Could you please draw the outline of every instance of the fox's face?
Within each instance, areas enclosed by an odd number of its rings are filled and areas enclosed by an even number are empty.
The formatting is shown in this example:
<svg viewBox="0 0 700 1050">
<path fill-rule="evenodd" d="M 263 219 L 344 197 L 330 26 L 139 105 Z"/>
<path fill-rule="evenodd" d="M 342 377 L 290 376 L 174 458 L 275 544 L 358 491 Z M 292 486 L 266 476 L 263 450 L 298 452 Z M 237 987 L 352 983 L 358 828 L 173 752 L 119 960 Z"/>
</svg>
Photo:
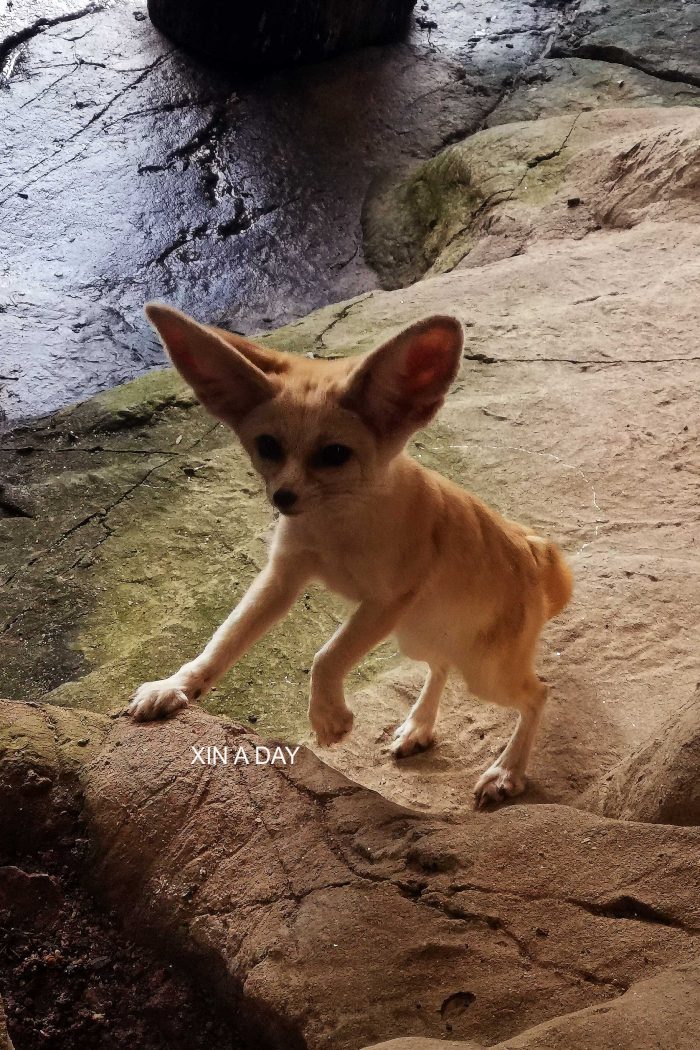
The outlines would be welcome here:
<svg viewBox="0 0 700 1050">
<path fill-rule="evenodd" d="M 454 318 L 438 316 L 419 322 L 368 354 L 337 361 L 314 360 L 257 346 L 240 336 L 203 326 L 176 310 L 156 303 L 146 306 L 147 317 L 156 328 L 174 364 L 208 410 L 234 429 L 264 482 L 269 501 L 284 515 L 294 516 L 325 509 L 351 512 L 355 503 L 381 488 L 382 473 L 404 446 L 411 433 L 428 422 L 441 405 L 459 367 L 463 338 L 462 326 Z"/>
<path fill-rule="evenodd" d="M 294 387 L 287 386 L 271 399 L 253 409 L 239 424 L 237 432 L 256 469 L 264 480 L 268 499 L 283 515 L 296 515 L 331 502 L 341 505 L 373 487 L 381 464 L 381 450 L 375 437 L 356 415 L 340 405 L 332 389 L 324 384 L 317 388 L 300 392 Z"/>
</svg>

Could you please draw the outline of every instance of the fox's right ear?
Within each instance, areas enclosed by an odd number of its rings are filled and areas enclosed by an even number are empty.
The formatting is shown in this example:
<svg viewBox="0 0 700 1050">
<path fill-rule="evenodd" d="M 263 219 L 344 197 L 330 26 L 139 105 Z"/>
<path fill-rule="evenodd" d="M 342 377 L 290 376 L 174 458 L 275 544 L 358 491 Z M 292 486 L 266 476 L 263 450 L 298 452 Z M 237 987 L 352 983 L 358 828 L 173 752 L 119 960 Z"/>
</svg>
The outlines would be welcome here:
<svg viewBox="0 0 700 1050">
<path fill-rule="evenodd" d="M 174 366 L 194 391 L 200 401 L 213 415 L 234 427 L 256 406 L 274 396 L 278 388 L 273 377 L 268 376 L 211 329 L 201 325 L 179 310 L 157 302 L 152 302 L 145 305 L 146 317 L 156 330 Z"/>
<path fill-rule="evenodd" d="M 405 440 L 409 434 L 428 423 L 442 405 L 448 389 L 458 373 L 464 339 L 463 327 L 455 317 L 435 315 L 412 325 L 373 351 L 362 356 L 352 370 L 341 403 L 357 413 L 380 435 Z"/>
</svg>

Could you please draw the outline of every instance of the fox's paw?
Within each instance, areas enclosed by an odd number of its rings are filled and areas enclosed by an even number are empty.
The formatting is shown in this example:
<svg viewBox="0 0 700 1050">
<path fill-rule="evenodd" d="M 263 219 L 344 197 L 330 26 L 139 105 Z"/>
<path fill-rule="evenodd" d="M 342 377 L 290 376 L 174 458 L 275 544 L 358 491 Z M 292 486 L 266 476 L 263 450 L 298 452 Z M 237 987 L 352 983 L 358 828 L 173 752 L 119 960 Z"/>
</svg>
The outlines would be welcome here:
<svg viewBox="0 0 700 1050">
<path fill-rule="evenodd" d="M 342 705 L 329 706 L 321 708 L 317 707 L 309 710 L 309 717 L 317 739 L 318 746 L 328 746 L 339 741 L 352 730 L 354 713 L 343 703 Z"/>
<path fill-rule="evenodd" d="M 526 778 L 524 774 L 518 772 L 499 765 L 496 763 L 484 772 L 477 782 L 474 790 L 475 808 L 481 809 L 490 804 L 497 804 L 521 794 L 525 790 Z"/>
<path fill-rule="evenodd" d="M 130 716 L 136 721 L 145 721 L 170 717 L 188 704 L 188 698 L 184 690 L 176 685 L 169 679 L 142 684 L 131 697 L 125 713 Z"/>
<path fill-rule="evenodd" d="M 397 758 L 407 757 L 429 748 L 434 742 L 432 727 L 421 724 L 415 721 L 409 716 L 403 724 L 398 727 L 394 734 L 394 741 L 391 747 L 392 754 Z"/>
</svg>

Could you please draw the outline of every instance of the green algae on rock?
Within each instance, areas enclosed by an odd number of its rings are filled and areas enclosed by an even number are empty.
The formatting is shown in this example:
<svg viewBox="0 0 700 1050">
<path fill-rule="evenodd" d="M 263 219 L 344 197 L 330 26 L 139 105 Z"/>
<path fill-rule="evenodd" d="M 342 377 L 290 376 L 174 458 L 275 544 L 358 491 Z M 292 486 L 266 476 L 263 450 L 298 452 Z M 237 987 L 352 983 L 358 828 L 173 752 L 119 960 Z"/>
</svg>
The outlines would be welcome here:
<svg viewBox="0 0 700 1050">
<path fill-rule="evenodd" d="M 28 517 L 3 519 L 3 572 L 6 598 L 1 692 L 99 711 L 114 709 L 143 680 L 167 674 L 200 648 L 233 607 L 264 562 L 272 514 L 246 456 L 228 430 L 204 414 L 173 371 L 155 372 L 47 419 L 35 428 L 15 431 L 3 447 L 13 491 L 21 492 L 34 509 Z M 208 702 L 209 709 L 244 720 L 252 715 L 261 731 L 296 740 L 307 731 L 308 672 L 315 651 L 341 620 L 341 604 L 312 589 L 305 594 L 293 613 L 238 664 Z M 371 657 L 360 674 L 360 681 L 391 657 L 386 646 Z"/>
<path fill-rule="evenodd" d="M 624 228 L 634 225 L 649 212 L 677 211 L 678 199 L 684 196 L 690 208 L 694 164 L 699 147 L 700 113 L 692 106 L 654 106 L 566 112 L 533 120 L 494 124 L 415 167 L 407 176 L 388 180 L 366 200 L 363 223 L 367 254 L 386 288 L 401 288 L 423 277 L 449 272 L 458 267 L 479 266 L 521 254 L 536 240 L 551 239 L 576 241 L 601 228 Z M 626 202 L 643 199 L 635 214 Z M 631 162 L 639 151 L 641 164 Z"/>
</svg>

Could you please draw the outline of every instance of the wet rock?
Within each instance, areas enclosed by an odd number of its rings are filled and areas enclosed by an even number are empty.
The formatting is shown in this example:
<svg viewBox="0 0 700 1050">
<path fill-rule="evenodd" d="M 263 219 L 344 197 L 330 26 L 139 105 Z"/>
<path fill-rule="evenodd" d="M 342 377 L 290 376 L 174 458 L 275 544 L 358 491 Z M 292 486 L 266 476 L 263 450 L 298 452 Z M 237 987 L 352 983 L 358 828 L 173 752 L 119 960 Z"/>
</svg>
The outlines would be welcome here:
<svg viewBox="0 0 700 1050">
<path fill-rule="evenodd" d="M 191 0 L 149 0 L 148 11 L 153 23 L 176 43 L 202 58 L 224 65 L 238 76 L 243 71 L 257 74 L 266 69 L 327 58 L 337 53 L 370 44 L 384 44 L 405 34 L 416 0 L 348 0 L 341 4 L 323 0 L 292 4 L 271 0 L 252 8 L 243 3 L 233 4 L 212 0 L 196 3 Z"/>
<path fill-rule="evenodd" d="M 676 81 L 667 81 L 619 63 L 573 58 L 546 58 L 529 66 L 519 78 L 515 86 L 496 107 L 487 119 L 487 126 L 539 119 L 566 112 L 575 112 L 625 107 L 696 105 L 700 104 L 700 87 Z"/>
<path fill-rule="evenodd" d="M 584 0 L 576 8 L 571 19 L 565 21 L 555 39 L 550 53 L 554 56 L 566 55 L 622 63 L 670 81 L 700 85 L 700 58 L 696 44 L 700 23 L 700 9 L 697 4 L 676 0 L 661 0 L 657 3 L 639 3 L 635 0 L 613 0 L 603 3 L 598 0 Z"/>
<path fill-rule="evenodd" d="M 18 819 L 12 784 L 7 781 L 2 741 L 21 732 L 32 744 L 24 761 L 32 764 L 32 753 L 63 782 L 90 843 L 89 878 L 127 927 L 206 970 L 213 988 L 258 1032 L 258 1045 L 347 1050 L 408 1033 L 434 1038 L 447 1035 L 490 1045 L 559 1016 L 603 1004 L 608 1008 L 632 984 L 697 957 L 699 912 L 694 876 L 700 856 L 700 830 L 609 821 L 563 807 L 512 807 L 493 814 L 471 813 L 460 822 L 416 815 L 343 778 L 302 748 L 293 767 L 203 766 L 192 764 L 193 747 L 252 748 L 260 741 L 244 728 L 192 710 L 165 725 L 93 718 L 102 742 L 89 761 L 79 762 L 86 749 L 71 750 L 64 769 L 64 740 L 73 738 L 69 711 L 0 702 L 0 809 L 6 822 Z M 414 892 L 416 846 L 424 838 L 430 855 L 451 856 L 451 864 L 421 869 L 420 893 Z M 50 827 L 52 807 L 47 799 L 45 827 Z M 49 740 L 41 729 L 44 722 L 53 728 Z"/>
<path fill-rule="evenodd" d="M 98 3 L 83 3 L 79 0 L 16 0 L 5 5 L 0 13 L 0 86 L 7 86 L 12 76 L 16 63 L 21 57 L 21 49 L 36 37 L 52 29 L 78 20 L 100 8 Z"/>
<path fill-rule="evenodd" d="M 363 49 L 314 66 L 245 83 L 235 75 L 208 70 L 176 48 L 145 19 L 145 0 L 100 6 L 38 0 L 12 6 L 0 26 L 0 45 L 12 59 L 12 74 L 0 95 L 4 149 L 0 202 L 0 423 L 39 415 L 161 365 L 161 348 L 141 316 L 145 299 L 166 297 L 240 331 L 264 330 L 298 319 L 316 307 L 364 292 L 378 283 L 363 257 L 360 212 L 369 185 L 382 171 L 400 169 L 477 129 L 496 103 L 507 80 L 544 51 L 557 9 L 548 5 L 506 7 L 488 0 L 468 4 L 431 0 L 431 17 L 438 29 L 413 28 L 405 43 Z M 69 10 L 73 20 L 51 22 Z"/>
</svg>

